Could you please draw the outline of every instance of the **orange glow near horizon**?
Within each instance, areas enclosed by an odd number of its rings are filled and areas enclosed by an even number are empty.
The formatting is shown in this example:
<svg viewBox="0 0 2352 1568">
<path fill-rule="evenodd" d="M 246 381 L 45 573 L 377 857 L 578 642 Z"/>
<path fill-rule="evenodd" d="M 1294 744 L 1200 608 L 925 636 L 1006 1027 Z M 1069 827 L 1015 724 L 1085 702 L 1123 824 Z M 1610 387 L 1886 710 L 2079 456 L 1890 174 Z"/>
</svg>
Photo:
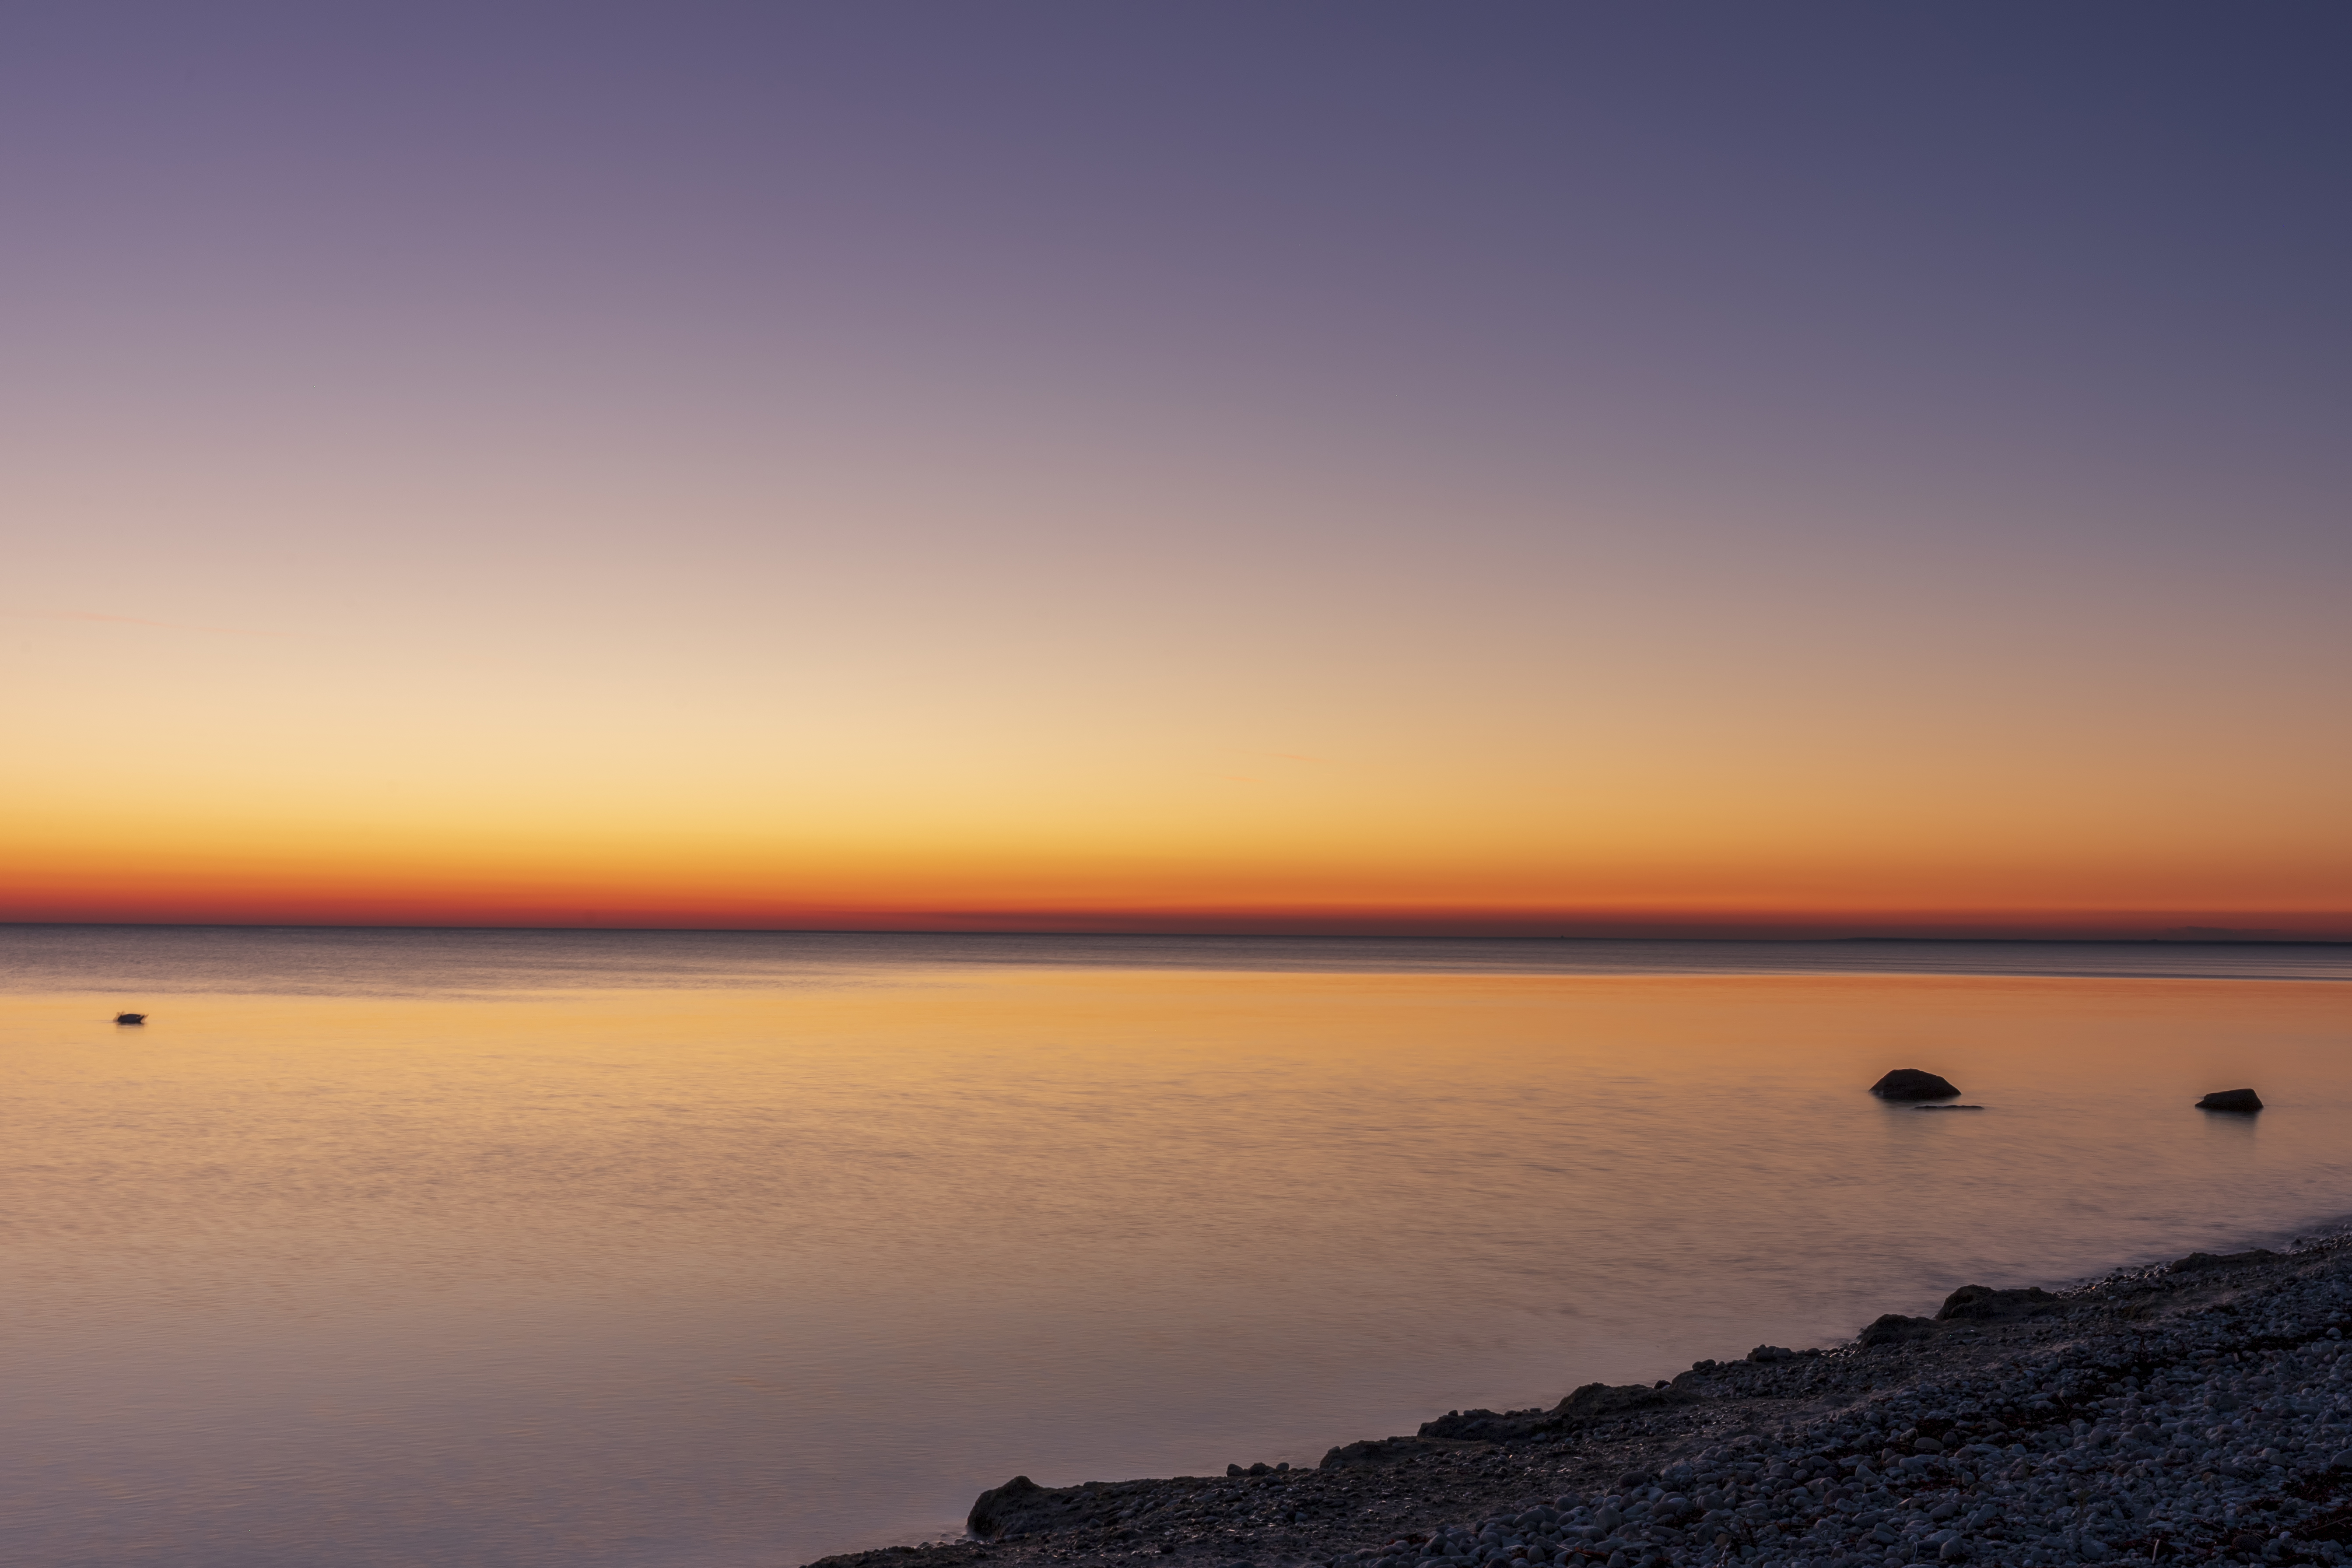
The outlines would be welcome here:
<svg viewBox="0 0 2352 1568">
<path fill-rule="evenodd" d="M 330 825 L 230 831 L 194 825 L 103 834 L 95 823 L 14 859 L 0 915 L 5 921 L 741 928 L 1517 934 L 1868 934 L 2126 936 L 2209 934 L 2333 939 L 2352 935 L 2352 919 L 2289 878 L 2156 876 L 2126 867 L 1948 867 L 1932 879 L 1914 857 L 1877 864 L 1727 855 L 1709 865 L 1578 859 L 1558 840 L 1515 864 L 1498 853 L 1345 858 L 1342 846 L 1201 845 L 1196 854 L 1155 856 L 1038 836 L 1012 852 L 987 853 L 945 842 L 798 842 L 746 826 L 736 842 L 596 839 L 587 835 L 335 831 Z M 1922 897 L 1940 879 L 1945 899 Z"/>
<path fill-rule="evenodd" d="M 0 784 L 9 836 L 0 921 L 1576 933 L 1638 931 L 2158 934 L 2189 927 L 2305 937 L 2352 937 L 2352 855 L 2317 742 L 2216 714 L 2208 730 L 2239 739 L 2190 755 L 2173 743 L 2158 705 L 2111 704 L 2103 731 L 2068 734 L 2049 702 L 1993 720 L 1984 711 L 2030 683 L 2021 672 L 1935 710 L 1853 718 L 1856 693 L 1807 688 L 1801 669 L 1759 715 L 1754 685 L 1726 678 L 1722 690 L 1637 672 L 1653 703 L 1546 690 L 1543 676 L 1430 655 L 1463 682 L 1457 695 L 1377 650 L 1319 703 L 1303 702 L 1296 673 L 1257 679 L 1202 654 L 1165 706 L 1139 713 L 1051 683 L 1005 684 L 979 717 L 961 710 L 972 683 L 945 644 L 936 683 L 893 665 L 841 670 L 823 704 L 699 690 L 696 651 L 649 651 L 634 690 L 612 690 L 593 666 L 520 693 L 484 647 L 425 650 L 315 626 L 282 640 L 234 640 L 117 621 L 17 622 L 53 679 L 16 704 L 21 749 Z M 1174 652 L 1126 657 L 1129 679 L 1170 681 Z M 1229 681 L 1244 696 L 1210 714 L 1197 700 Z M 1018 647 L 962 661 L 1019 663 Z"/>
</svg>

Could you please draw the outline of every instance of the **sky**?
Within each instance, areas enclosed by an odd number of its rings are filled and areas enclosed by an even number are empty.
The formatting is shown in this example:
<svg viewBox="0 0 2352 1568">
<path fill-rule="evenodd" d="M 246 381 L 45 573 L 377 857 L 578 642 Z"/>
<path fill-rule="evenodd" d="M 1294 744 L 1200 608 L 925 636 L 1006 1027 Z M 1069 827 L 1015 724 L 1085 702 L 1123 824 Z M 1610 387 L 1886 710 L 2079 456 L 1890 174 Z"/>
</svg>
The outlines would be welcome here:
<svg viewBox="0 0 2352 1568">
<path fill-rule="evenodd" d="M 1078 930 L 2352 935 L 2352 13 L 2326 3 L 1588 4 L 1370 0 L 1158 4 L 12 4 L 0 83 L 0 920 Z"/>
</svg>

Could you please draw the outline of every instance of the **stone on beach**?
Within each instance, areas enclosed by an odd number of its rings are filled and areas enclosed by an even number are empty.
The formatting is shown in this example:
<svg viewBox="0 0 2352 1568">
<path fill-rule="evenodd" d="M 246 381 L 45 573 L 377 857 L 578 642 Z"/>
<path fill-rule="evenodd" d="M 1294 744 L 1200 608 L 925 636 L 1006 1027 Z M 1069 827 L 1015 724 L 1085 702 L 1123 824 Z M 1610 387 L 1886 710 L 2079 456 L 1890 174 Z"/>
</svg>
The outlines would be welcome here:
<svg viewBox="0 0 2352 1568">
<path fill-rule="evenodd" d="M 2275 1260 L 2279 1255 L 2270 1249 L 2257 1248 L 2231 1254 L 2218 1255 L 2199 1251 L 2174 1261 L 2167 1266 L 2167 1273 L 2175 1274 L 2211 1269 L 2252 1267 Z"/>
<path fill-rule="evenodd" d="M 2061 1304 L 2060 1298 L 2038 1288 L 2002 1290 L 1972 1284 L 1952 1293 L 1935 1316 L 1939 1321 L 1987 1321 L 2053 1310 Z"/>
<path fill-rule="evenodd" d="M 2236 1112 L 2255 1112 L 2263 1109 L 2263 1104 L 2254 1089 L 2249 1088 L 2209 1093 L 2198 1102 L 2197 1109 L 2209 1110 Z"/>
<path fill-rule="evenodd" d="M 1889 1071 L 1872 1087 L 1871 1092 L 1889 1100 L 1916 1100 L 1955 1098 L 1963 1091 L 1940 1076 L 1919 1069 L 1903 1068 Z"/>
<path fill-rule="evenodd" d="M 1017 1476 L 1001 1486 L 980 1493 L 967 1517 L 967 1529 L 975 1536 L 984 1540 L 1007 1531 L 1023 1512 L 1023 1504 L 1045 1490 L 1025 1475 Z"/>
<path fill-rule="evenodd" d="M 1644 1384 L 1610 1385 L 1594 1382 L 1579 1387 L 1552 1408 L 1551 1415 L 1570 1421 L 1593 1420 L 1647 1406 L 1667 1405 L 1683 1403 L 1692 1395 L 1670 1385 L 1663 1388 Z"/>
<path fill-rule="evenodd" d="M 1866 1349 L 1927 1337 L 1937 1331 L 1935 1320 L 1895 1314 L 1885 1314 L 1863 1330 L 1858 1337 L 1859 1345 Z"/>
</svg>

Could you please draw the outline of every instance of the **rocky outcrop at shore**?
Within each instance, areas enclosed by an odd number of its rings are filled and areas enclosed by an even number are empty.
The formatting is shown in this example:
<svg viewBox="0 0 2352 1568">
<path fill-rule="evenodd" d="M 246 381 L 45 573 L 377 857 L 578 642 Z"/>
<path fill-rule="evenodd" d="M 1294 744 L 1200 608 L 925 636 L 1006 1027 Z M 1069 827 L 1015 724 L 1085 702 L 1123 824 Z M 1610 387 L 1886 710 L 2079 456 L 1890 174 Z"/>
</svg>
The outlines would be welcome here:
<svg viewBox="0 0 2352 1568">
<path fill-rule="evenodd" d="M 977 1539 L 824 1560 L 838 1568 L 999 1563 L 1015 1567 L 1171 1560 L 1194 1568 L 1898 1568 L 1905 1563 L 2028 1568 L 2137 1563 L 2343 1563 L 2352 1534 L 2352 1245 L 2339 1237 L 2284 1253 L 2200 1254 L 2059 1291 L 1961 1289 L 1931 1318 L 1882 1317 L 1852 1345 L 1699 1364 L 1663 1385 L 1587 1385 L 1549 1407 L 1448 1413 L 1415 1434 L 1334 1447 L 1318 1468 L 1044 1488 L 1023 1476 L 982 1496 L 970 1522 Z"/>
</svg>

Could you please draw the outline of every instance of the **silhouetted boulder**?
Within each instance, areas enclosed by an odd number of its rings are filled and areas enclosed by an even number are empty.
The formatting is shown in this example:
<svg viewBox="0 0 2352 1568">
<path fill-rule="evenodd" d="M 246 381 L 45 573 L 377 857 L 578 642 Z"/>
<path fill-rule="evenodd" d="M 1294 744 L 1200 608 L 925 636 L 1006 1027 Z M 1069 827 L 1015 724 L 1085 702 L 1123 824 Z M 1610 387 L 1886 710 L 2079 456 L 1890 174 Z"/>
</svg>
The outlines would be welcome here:
<svg viewBox="0 0 2352 1568">
<path fill-rule="evenodd" d="M 1934 1320 L 1886 1313 L 1863 1330 L 1858 1342 L 1864 1348 L 1874 1348 L 1927 1337 L 1936 1332 Z"/>
<path fill-rule="evenodd" d="M 1937 1321 L 1987 1321 L 2031 1314 L 2053 1309 L 2061 1304 L 2059 1297 L 2038 1288 L 2002 1290 L 1972 1284 L 1952 1293 L 1936 1315 Z"/>
<path fill-rule="evenodd" d="M 1917 1069 L 1906 1068 L 1891 1070 L 1872 1087 L 1871 1092 L 1885 1100 L 1907 1101 L 1954 1098 L 1963 1092 L 1940 1076 Z"/>
<path fill-rule="evenodd" d="M 1003 1532 L 1023 1511 L 1022 1505 L 1034 1500 L 1045 1490 L 1024 1475 L 1016 1477 L 999 1487 L 983 1491 L 975 1501 L 968 1516 L 967 1527 L 973 1535 L 984 1540 Z"/>
<path fill-rule="evenodd" d="M 1329 1470 L 1400 1463 L 1436 1453 L 1475 1451 L 1484 1447 L 1484 1443 L 1476 1439 L 1452 1439 L 1423 1436 L 1395 1436 L 1387 1438 L 1365 1440 L 1334 1447 L 1326 1452 L 1318 1468 Z"/>
<path fill-rule="evenodd" d="M 2257 1248 L 2226 1255 L 2216 1255 L 2199 1251 L 2167 1265 L 2167 1273 L 2196 1272 L 2209 1269 L 2250 1267 L 2274 1260 L 2280 1255 L 2269 1249 Z"/>
<path fill-rule="evenodd" d="M 117 1025 L 143 1025 L 147 1017 L 145 1014 L 126 1012 L 118 1014 L 113 1020 Z"/>
<path fill-rule="evenodd" d="M 1668 1385 L 1664 1389 L 1647 1384 L 1612 1385 L 1597 1383 L 1583 1384 L 1563 1399 L 1549 1413 L 1551 1417 L 1569 1423 L 1605 1418 L 1631 1409 L 1683 1404 L 1694 1397 L 1689 1392 Z"/>
<path fill-rule="evenodd" d="M 2254 1090 L 2251 1088 L 2209 1093 L 2198 1102 L 2198 1110 L 2249 1113 L 2263 1110 L 2263 1103 Z"/>
</svg>

